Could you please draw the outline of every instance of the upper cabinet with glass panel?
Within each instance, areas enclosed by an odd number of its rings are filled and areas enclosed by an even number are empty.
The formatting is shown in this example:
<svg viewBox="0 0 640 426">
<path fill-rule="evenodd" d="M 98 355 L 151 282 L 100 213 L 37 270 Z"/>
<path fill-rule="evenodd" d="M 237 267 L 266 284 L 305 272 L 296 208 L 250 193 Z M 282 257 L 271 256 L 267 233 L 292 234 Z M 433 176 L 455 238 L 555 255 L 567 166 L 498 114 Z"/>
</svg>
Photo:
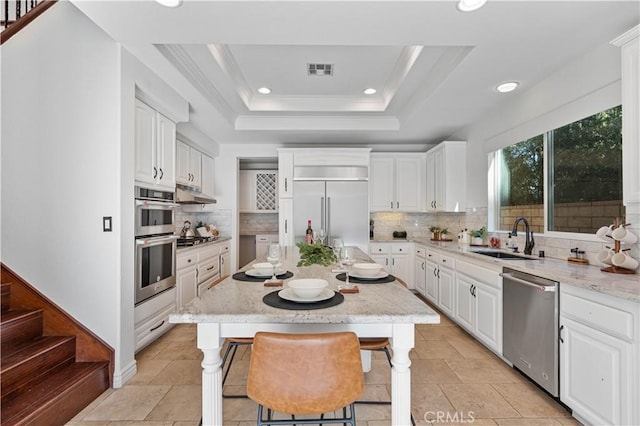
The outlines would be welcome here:
<svg viewBox="0 0 640 426">
<path fill-rule="evenodd" d="M 546 231 L 593 234 L 603 224 L 611 223 L 616 216 L 624 219 L 625 211 L 622 200 L 622 143 L 621 124 L 622 110 L 619 106 L 601 112 L 532 138 L 515 144 L 493 153 L 491 173 L 490 194 L 492 213 L 490 220 L 496 229 L 510 230 L 517 216 L 524 216 L 529 220 L 533 232 L 544 232 L 546 222 Z M 547 171 L 546 181 L 544 174 L 545 167 Z"/>
</svg>

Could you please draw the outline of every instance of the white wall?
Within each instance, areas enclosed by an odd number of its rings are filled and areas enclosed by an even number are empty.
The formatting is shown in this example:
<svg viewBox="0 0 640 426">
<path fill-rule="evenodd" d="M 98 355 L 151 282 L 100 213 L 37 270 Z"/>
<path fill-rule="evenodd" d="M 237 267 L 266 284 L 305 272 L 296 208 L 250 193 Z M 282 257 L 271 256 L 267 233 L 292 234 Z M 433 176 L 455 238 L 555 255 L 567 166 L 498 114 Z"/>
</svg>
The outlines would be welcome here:
<svg viewBox="0 0 640 426">
<path fill-rule="evenodd" d="M 468 128 L 454 135 L 453 139 L 468 140 L 468 172 L 467 176 L 468 188 L 468 207 L 487 207 L 487 154 L 492 151 L 588 116 L 621 103 L 620 66 L 620 49 L 607 43 L 583 55 L 533 87 L 527 87 L 527 82 L 522 82 L 521 91 L 503 95 L 512 98 L 502 107 L 489 113 Z"/>
<path fill-rule="evenodd" d="M 119 346 L 118 316 L 120 285 L 120 144 L 118 106 L 118 49 L 110 39 L 68 2 L 59 2 L 2 46 L 2 185 L 1 189 L 2 211 L 2 262 L 37 288 L 113 347 Z M 102 233 L 102 216 L 112 216 L 114 232 Z"/>
</svg>

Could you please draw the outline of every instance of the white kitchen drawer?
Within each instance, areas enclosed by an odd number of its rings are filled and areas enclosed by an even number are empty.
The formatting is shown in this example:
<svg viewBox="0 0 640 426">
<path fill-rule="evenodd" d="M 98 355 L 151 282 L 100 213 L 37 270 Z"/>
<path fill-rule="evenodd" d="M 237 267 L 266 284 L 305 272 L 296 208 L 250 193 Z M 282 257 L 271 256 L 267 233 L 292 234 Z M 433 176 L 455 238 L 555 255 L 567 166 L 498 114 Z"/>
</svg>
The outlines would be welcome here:
<svg viewBox="0 0 640 426">
<path fill-rule="evenodd" d="M 392 243 L 391 246 L 391 253 L 394 254 L 409 254 L 410 250 L 410 244 L 406 243 Z"/>
<path fill-rule="evenodd" d="M 201 261 L 198 265 L 198 282 L 201 283 L 217 275 L 219 271 L 219 257 L 216 256 L 215 258 L 206 260 L 205 262 Z"/>
<path fill-rule="evenodd" d="M 207 260 L 218 257 L 220 253 L 220 248 L 218 244 L 211 244 L 206 246 L 199 249 L 199 262 L 207 261 Z"/>
<path fill-rule="evenodd" d="M 135 351 L 137 352 L 151 343 L 175 325 L 169 322 L 169 315 L 175 311 L 175 303 L 174 305 L 166 308 L 135 328 L 134 335 L 135 333 Z"/>
<path fill-rule="evenodd" d="M 561 315 L 571 318 L 581 323 L 602 331 L 607 334 L 621 338 L 630 341 L 634 340 L 635 334 L 633 313 L 626 310 L 623 307 L 606 305 L 600 300 L 590 300 L 579 295 L 567 294 L 578 290 L 566 285 L 561 284 L 560 299 Z M 585 292 L 589 290 L 582 290 Z"/>
<path fill-rule="evenodd" d="M 425 258 L 425 254 L 426 250 L 424 247 L 420 246 L 416 246 L 414 252 L 416 256 L 421 258 Z"/>
<path fill-rule="evenodd" d="M 384 254 L 390 254 L 391 252 L 391 244 L 385 243 L 372 243 L 369 250 L 371 255 Z"/>
<path fill-rule="evenodd" d="M 425 249 L 425 258 L 434 262 L 437 262 L 438 258 L 438 253 L 434 251 L 429 249 Z"/>
<path fill-rule="evenodd" d="M 439 258 L 439 264 L 442 266 L 450 268 L 454 268 L 455 266 L 455 258 L 450 256 L 444 255 L 440 255 Z"/>
<path fill-rule="evenodd" d="M 500 289 L 502 281 L 498 271 L 490 269 L 474 264 L 459 260 L 458 258 L 456 265 L 456 270 L 484 283 Z"/>
<path fill-rule="evenodd" d="M 199 259 L 198 250 L 190 250 L 186 253 L 179 253 L 176 257 L 176 269 L 179 270 L 186 267 L 194 266 L 198 263 Z"/>
<path fill-rule="evenodd" d="M 220 254 L 226 253 L 230 251 L 230 245 L 228 241 L 227 242 L 221 243 L 218 244 Z M 277 239 L 277 236 L 276 237 Z"/>
</svg>

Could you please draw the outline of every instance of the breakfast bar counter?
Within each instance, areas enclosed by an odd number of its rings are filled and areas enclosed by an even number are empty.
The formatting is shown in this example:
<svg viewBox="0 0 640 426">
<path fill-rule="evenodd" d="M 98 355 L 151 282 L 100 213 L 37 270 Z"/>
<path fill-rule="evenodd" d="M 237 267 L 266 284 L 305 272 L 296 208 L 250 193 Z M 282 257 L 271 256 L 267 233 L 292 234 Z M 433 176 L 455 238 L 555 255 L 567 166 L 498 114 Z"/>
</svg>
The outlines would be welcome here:
<svg viewBox="0 0 640 426">
<path fill-rule="evenodd" d="M 229 277 L 186 305 L 178 312 L 170 316 L 171 323 L 197 323 L 197 347 L 203 351 L 202 396 L 203 425 L 223 425 L 222 378 L 220 350 L 226 337 L 253 337 L 257 331 L 270 331 L 290 333 L 353 331 L 360 337 L 389 337 L 393 351 L 392 367 L 392 425 L 409 425 L 411 392 L 409 351 L 414 347 L 414 323 L 440 323 L 439 315 L 398 282 L 357 284 L 360 293 L 344 294 L 344 302 L 332 307 L 320 309 L 306 309 L 303 303 L 299 310 L 289 310 L 272 307 L 263 302 L 264 296 L 281 288 L 267 287 L 261 282 L 239 281 Z M 343 282 L 336 278 L 337 273 L 332 271 L 332 266 L 315 265 L 298 267 L 299 253 L 297 247 L 284 247 L 281 269 L 293 272 L 291 279 L 310 278 L 321 278 L 328 281 L 330 289 L 337 290 Z M 371 261 L 365 254 L 356 249 L 358 261 Z M 287 279 L 283 288 L 287 288 Z"/>
</svg>

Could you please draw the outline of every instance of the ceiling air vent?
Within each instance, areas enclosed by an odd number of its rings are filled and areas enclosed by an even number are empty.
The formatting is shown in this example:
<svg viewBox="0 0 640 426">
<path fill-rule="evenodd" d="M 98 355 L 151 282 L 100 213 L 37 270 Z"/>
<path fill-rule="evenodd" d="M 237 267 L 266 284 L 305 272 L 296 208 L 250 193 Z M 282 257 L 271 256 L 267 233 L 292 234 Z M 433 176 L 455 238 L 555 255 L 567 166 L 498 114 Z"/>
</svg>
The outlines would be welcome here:
<svg viewBox="0 0 640 426">
<path fill-rule="evenodd" d="M 313 76 L 333 76 L 333 64 L 317 64 L 309 63 L 307 65 L 308 71 L 308 75 Z"/>
</svg>

